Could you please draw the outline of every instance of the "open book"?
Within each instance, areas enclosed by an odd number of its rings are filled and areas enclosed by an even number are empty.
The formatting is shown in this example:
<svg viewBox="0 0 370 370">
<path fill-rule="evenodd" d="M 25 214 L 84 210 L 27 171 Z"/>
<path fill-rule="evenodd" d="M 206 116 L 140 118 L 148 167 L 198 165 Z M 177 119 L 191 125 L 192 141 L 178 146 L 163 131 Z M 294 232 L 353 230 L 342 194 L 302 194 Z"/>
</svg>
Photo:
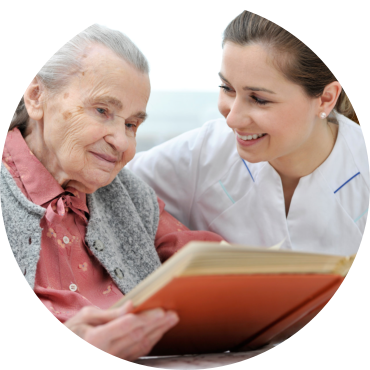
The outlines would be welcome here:
<svg viewBox="0 0 370 370">
<path fill-rule="evenodd" d="M 151 352 L 152 355 L 166 355 L 189 354 L 254 349 L 270 343 L 282 341 L 296 332 L 315 316 L 328 301 L 339 287 L 352 264 L 354 256 L 344 257 L 259 248 L 206 242 L 191 242 L 173 256 L 112 307 L 117 307 L 131 299 L 136 312 L 159 307 L 177 312 L 180 318 L 179 323 L 164 335 Z"/>
</svg>

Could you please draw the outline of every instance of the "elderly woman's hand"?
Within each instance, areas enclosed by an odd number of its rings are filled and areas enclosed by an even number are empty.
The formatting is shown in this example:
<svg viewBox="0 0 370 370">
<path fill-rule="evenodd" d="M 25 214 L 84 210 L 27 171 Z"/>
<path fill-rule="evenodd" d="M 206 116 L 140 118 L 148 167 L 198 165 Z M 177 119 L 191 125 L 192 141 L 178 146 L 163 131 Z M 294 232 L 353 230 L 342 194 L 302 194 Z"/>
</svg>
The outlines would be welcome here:
<svg viewBox="0 0 370 370">
<path fill-rule="evenodd" d="M 65 325 L 76 334 L 91 344 L 106 352 L 121 358 L 131 361 L 148 354 L 153 347 L 159 340 L 165 332 L 175 325 L 179 320 L 177 314 L 171 310 L 166 312 L 161 309 L 148 310 L 137 314 L 132 313 L 133 307 L 130 301 L 123 306 L 116 309 L 103 310 L 93 307 L 86 307 L 82 309 L 73 317 L 65 322 Z"/>
</svg>

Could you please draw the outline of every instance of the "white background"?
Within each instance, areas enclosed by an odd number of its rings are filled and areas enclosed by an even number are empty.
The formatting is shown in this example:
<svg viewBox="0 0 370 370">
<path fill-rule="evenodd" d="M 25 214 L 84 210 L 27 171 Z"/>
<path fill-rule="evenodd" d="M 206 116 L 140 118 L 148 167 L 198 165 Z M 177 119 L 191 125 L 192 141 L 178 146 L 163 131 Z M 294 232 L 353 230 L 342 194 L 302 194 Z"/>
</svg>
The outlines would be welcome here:
<svg viewBox="0 0 370 370">
<path fill-rule="evenodd" d="M 96 23 L 124 32 L 138 47 L 149 61 L 152 91 L 219 91 L 220 80 L 218 76 L 221 64 L 222 46 L 222 33 L 229 23 L 238 15 L 243 12 L 243 9 L 224 4 L 199 0 L 168 0 L 136 6 L 112 15 L 101 20 Z"/>
</svg>

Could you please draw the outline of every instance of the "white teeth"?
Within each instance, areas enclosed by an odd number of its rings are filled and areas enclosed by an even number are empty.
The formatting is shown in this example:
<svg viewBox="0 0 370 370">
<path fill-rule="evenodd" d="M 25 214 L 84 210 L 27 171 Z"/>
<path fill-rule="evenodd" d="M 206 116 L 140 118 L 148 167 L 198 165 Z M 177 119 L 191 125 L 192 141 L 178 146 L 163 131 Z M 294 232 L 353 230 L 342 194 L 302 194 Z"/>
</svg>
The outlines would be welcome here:
<svg viewBox="0 0 370 370">
<path fill-rule="evenodd" d="M 258 134 L 248 135 L 244 136 L 240 135 L 236 132 L 237 136 L 243 140 L 248 141 L 250 140 L 259 138 L 265 135 L 266 134 L 260 133 L 262 134 Z"/>
</svg>

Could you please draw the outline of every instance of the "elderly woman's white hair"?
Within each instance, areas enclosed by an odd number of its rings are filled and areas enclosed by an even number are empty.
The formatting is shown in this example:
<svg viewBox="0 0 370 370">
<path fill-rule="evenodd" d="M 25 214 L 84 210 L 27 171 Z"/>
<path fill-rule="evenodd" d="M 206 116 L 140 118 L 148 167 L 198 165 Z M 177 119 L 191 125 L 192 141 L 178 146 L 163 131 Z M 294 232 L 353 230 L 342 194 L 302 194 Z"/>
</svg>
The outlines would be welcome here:
<svg viewBox="0 0 370 370">
<path fill-rule="evenodd" d="M 81 70 L 81 57 L 88 46 L 95 43 L 103 45 L 134 66 L 135 68 L 144 73 L 149 73 L 149 66 L 146 58 L 133 42 L 125 35 L 119 31 L 110 29 L 104 26 L 94 24 L 78 34 L 68 42 L 51 57 L 38 73 L 36 76 L 42 83 L 50 94 L 57 93 L 63 89 L 68 83 L 71 76 L 77 71 Z M 18 127 L 21 132 L 25 130 L 29 117 L 22 98 L 17 108 L 10 125 L 9 130 Z"/>
</svg>

